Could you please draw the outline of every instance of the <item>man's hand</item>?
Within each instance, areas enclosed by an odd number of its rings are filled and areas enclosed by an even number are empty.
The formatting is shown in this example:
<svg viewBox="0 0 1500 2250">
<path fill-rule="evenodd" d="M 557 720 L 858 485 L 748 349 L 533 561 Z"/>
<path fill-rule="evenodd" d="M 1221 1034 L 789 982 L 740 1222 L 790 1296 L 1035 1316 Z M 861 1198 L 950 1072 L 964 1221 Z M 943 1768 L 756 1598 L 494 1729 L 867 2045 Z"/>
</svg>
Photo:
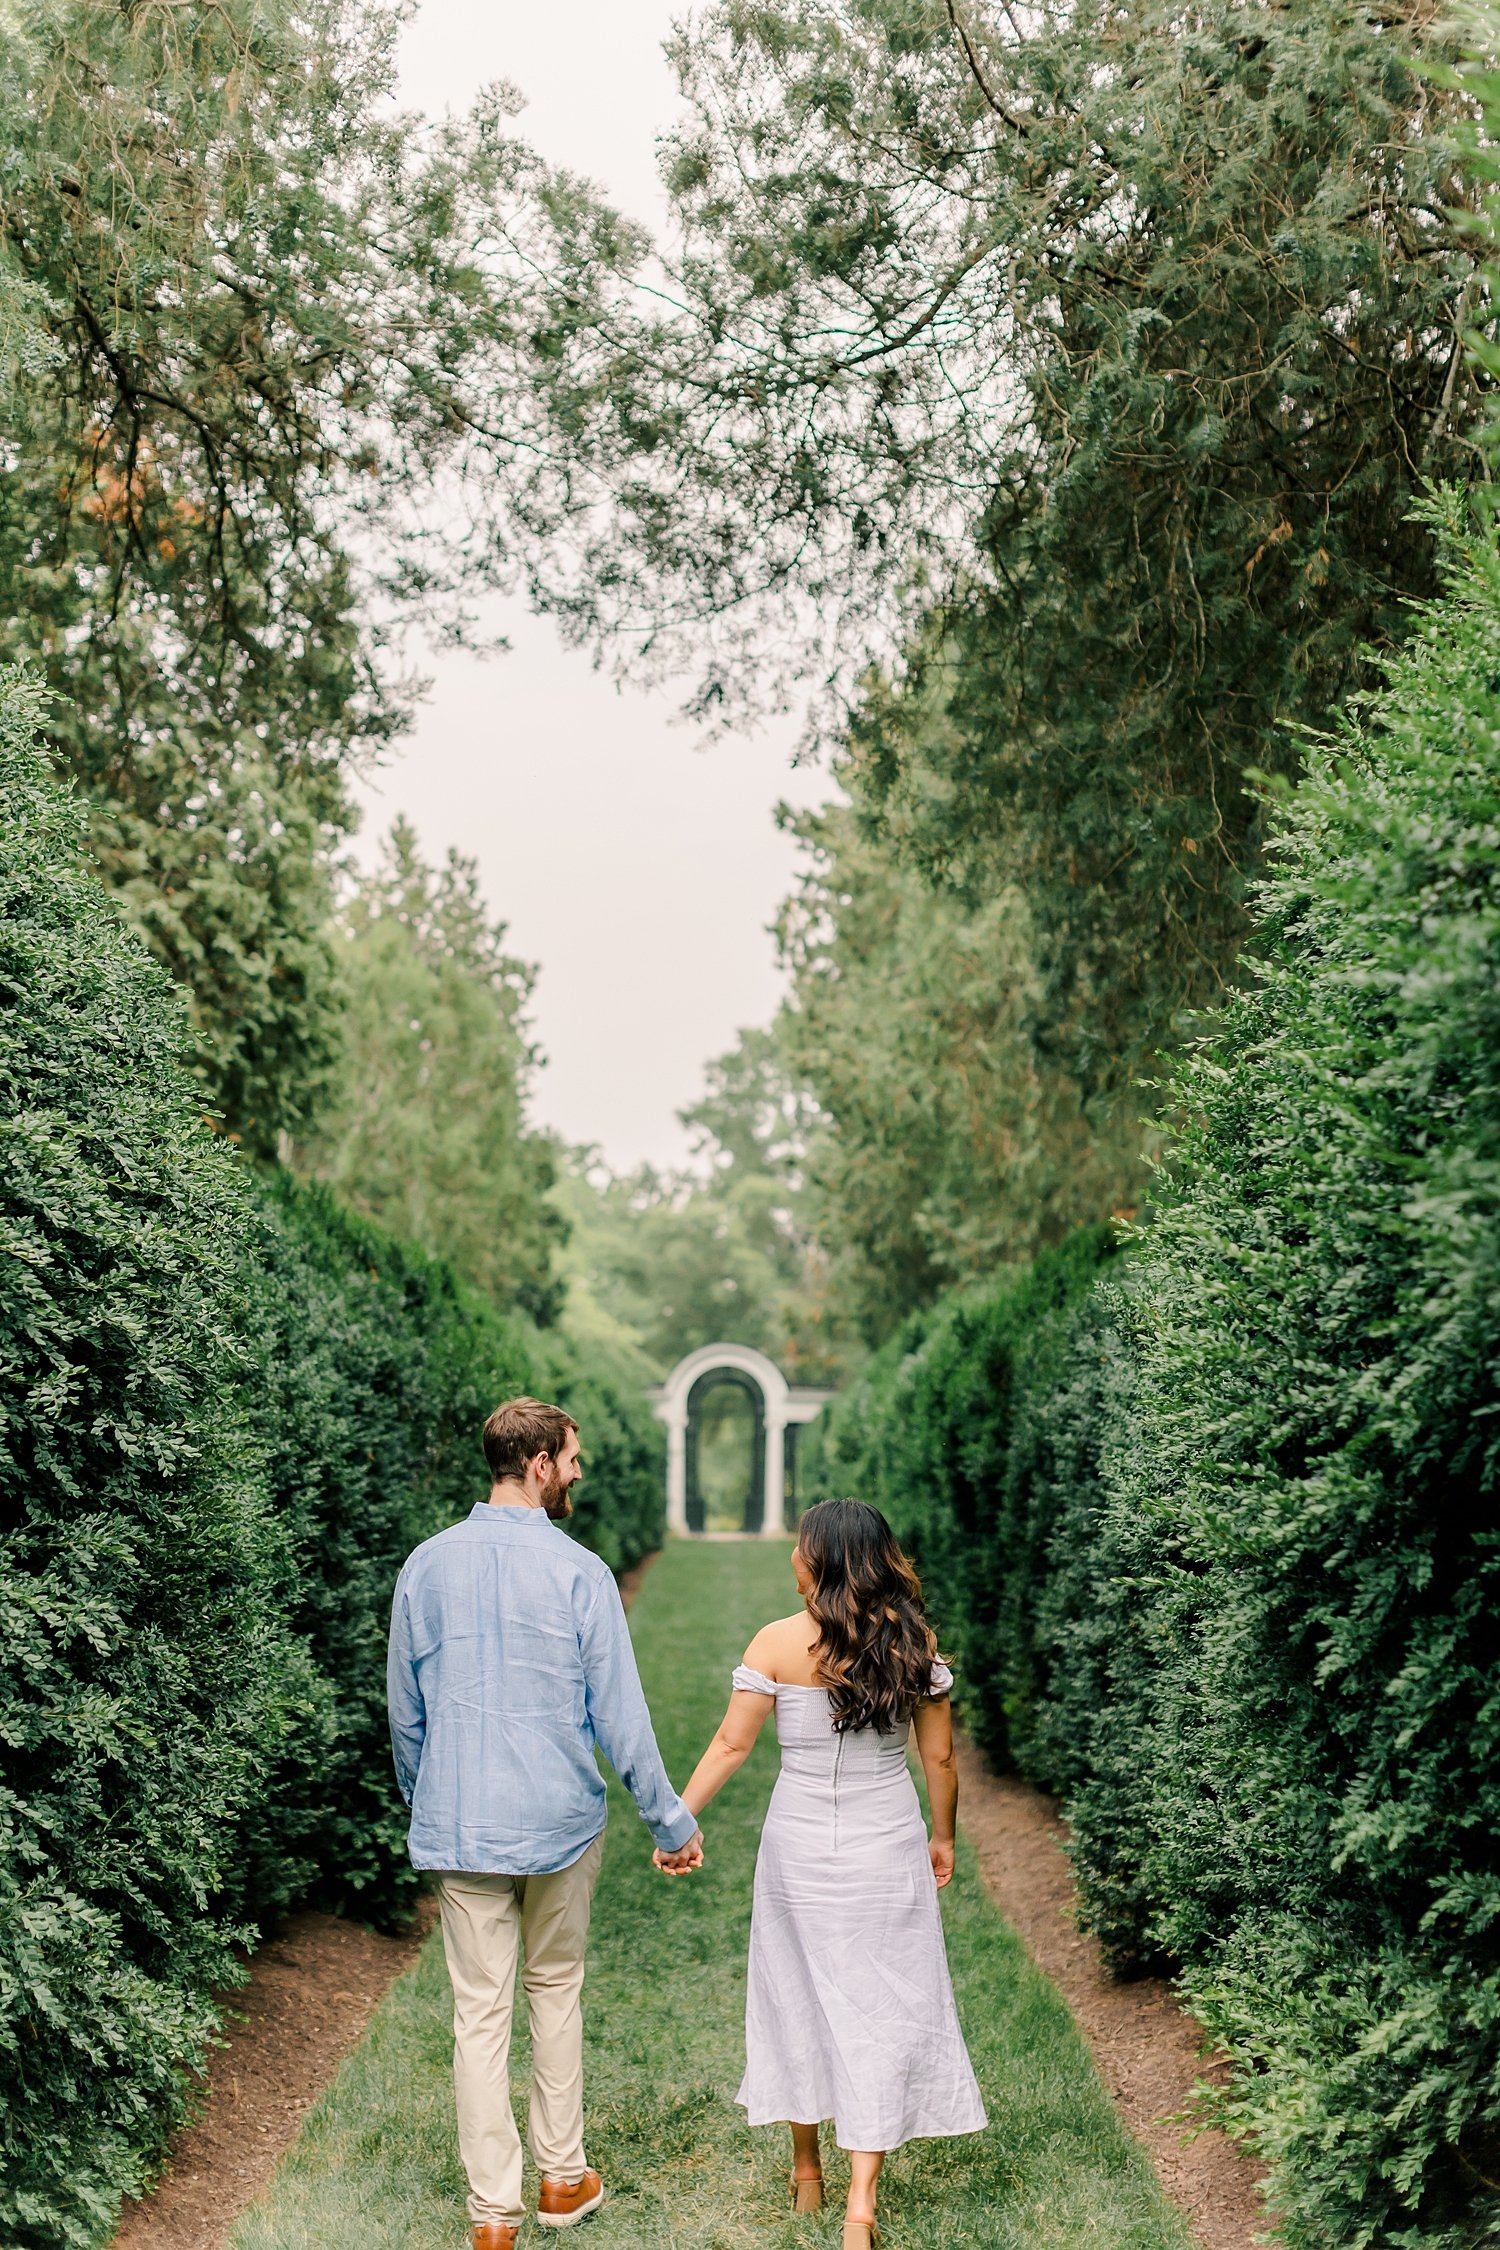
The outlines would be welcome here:
<svg viewBox="0 0 1500 2250">
<path fill-rule="evenodd" d="M 702 1831 L 696 1831 L 687 1843 L 674 1852 L 665 1852 L 659 1847 L 652 1852 L 653 1865 L 666 1875 L 681 1875 L 701 1867 L 704 1861 Z"/>
<path fill-rule="evenodd" d="M 955 1857 L 955 1846 L 952 1840 L 942 1841 L 935 1838 L 929 1843 L 929 1854 L 937 1889 L 945 1888 L 951 1881 L 954 1873 Z"/>
</svg>

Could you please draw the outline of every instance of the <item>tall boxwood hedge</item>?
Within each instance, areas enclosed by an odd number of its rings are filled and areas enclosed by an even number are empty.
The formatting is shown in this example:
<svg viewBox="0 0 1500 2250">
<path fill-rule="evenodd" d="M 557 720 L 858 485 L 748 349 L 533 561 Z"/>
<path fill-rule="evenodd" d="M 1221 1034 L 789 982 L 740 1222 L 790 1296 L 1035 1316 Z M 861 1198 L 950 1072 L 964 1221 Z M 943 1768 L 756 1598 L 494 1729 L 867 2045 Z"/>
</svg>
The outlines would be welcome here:
<svg viewBox="0 0 1500 2250">
<path fill-rule="evenodd" d="M 950 1300 L 910 1320 L 831 1410 L 808 1479 L 818 1489 L 855 1491 L 878 1500 L 914 1560 L 958 1671 L 960 1701 L 971 1730 L 996 1760 L 1059 1781 L 1044 1747 L 1057 1649 L 1053 1550 L 1072 1506 L 1098 1498 L 1091 1445 L 1096 1428 L 1092 1392 L 1072 1431 L 1059 1411 L 1082 1305 L 1115 1243 L 1110 1229 L 1086 1229 L 999 1288 Z"/>
<path fill-rule="evenodd" d="M 1181 1072 L 1174 1183 L 1159 1220 L 1090 1288 L 1071 1288 L 1056 1258 L 982 1302 L 942 1306 L 832 1419 L 827 1477 L 882 1500 L 926 1564 L 943 1634 L 959 1645 L 984 1738 L 1067 1797 L 1086 1909 L 1121 1966 L 1164 1957 L 1235 2066 L 1228 2113 L 1269 2159 L 1282 2235 L 1297 2250 L 1475 2250 L 1500 2238 L 1500 846 L 1500 549 L 1448 517 L 1451 585 L 1287 807 L 1260 911 L 1259 973 Z"/>
<path fill-rule="evenodd" d="M 1128 1308 L 1137 1374 L 1106 1459 L 1117 1515 L 1160 1559 L 1147 1730 L 1157 1744 L 1127 1839 L 1150 1902 L 1149 1935 L 1186 1963 L 1188 1992 L 1241 2067 L 1237 2111 L 1272 2159 L 1291 2241 L 1465 2247 L 1500 2237 L 1500 990 L 1500 548 L 1449 522 L 1450 593 L 1424 612 L 1380 693 L 1323 752 L 1290 809 L 1261 904 L 1264 953 L 1258 984 L 1182 1077 L 1181 1191 L 1142 1251 Z M 1107 1832 L 1085 1787 L 1076 1807 L 1085 1870 Z"/>
<path fill-rule="evenodd" d="M 169 985 L 93 880 L 74 870 L 80 824 L 35 755 L 35 695 L 13 676 L 0 683 L 0 1702 L 0 2239 L 21 2250 L 95 2241 L 178 2097 L 180 2065 L 212 2032 L 211 1989 L 233 1979 L 232 1938 L 246 1911 L 235 1841 L 277 1758 L 317 1720 L 326 1691 L 279 1607 L 285 1571 L 277 1529 L 244 1439 L 239 1281 L 253 1222 L 232 1156 L 205 1131 L 192 1084 L 179 1065 L 186 1023 Z M 271 1890 L 288 1892 L 298 1873 L 270 1856 L 260 1871 Z"/>
<path fill-rule="evenodd" d="M 186 1024 L 175 993 L 78 860 L 79 822 L 35 752 L 35 692 L 13 676 L 0 681 L 0 1913 L 0 2242 L 9 2250 L 85 2249 L 107 2239 L 121 2195 L 140 2185 L 217 2023 L 211 1995 L 240 1974 L 234 1941 L 308 1894 L 385 1919 L 411 1894 L 403 1814 L 391 1780 L 383 1701 L 384 1640 L 392 1582 L 408 1548 L 483 1496 L 482 1415 L 508 1389 L 544 1387 L 579 1413 L 590 1463 L 577 1532 L 620 1569 L 661 1540 L 664 1493 L 657 1433 L 646 1408 L 572 1366 L 561 1343 L 500 1316 L 442 1266 L 347 1215 L 325 1191 L 255 1172 L 207 1129 L 185 1069 Z"/>
</svg>

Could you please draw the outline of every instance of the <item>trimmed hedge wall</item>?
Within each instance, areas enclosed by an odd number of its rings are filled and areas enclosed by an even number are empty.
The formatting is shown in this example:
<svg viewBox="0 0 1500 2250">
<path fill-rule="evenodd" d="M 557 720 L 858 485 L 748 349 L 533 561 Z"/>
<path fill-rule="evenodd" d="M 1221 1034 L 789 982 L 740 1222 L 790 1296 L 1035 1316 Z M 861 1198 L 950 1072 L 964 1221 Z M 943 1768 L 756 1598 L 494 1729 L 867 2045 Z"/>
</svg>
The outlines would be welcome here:
<svg viewBox="0 0 1500 2250">
<path fill-rule="evenodd" d="M 1090 1229 L 1043 1257 L 1023 1277 L 991 1292 L 958 1297 L 910 1320 L 825 1416 L 820 1448 L 807 1465 L 809 1488 L 849 1490 L 877 1500 L 915 1561 L 958 1674 L 958 1695 L 971 1731 L 999 1764 L 1017 1764 L 1055 1788 L 1064 1778 L 1051 1737 L 1051 1702 L 1059 1667 L 1057 1585 L 1052 1559 L 1061 1523 L 1076 1497 L 1097 1497 L 1092 1450 L 1097 1424 L 1092 1390 L 1078 1415 L 1076 1437 L 1061 1426 L 1060 1399 L 1082 1305 L 1115 1240 L 1109 1229 Z M 1066 1469 L 1054 1456 L 1071 1445 L 1084 1453 Z"/>
<path fill-rule="evenodd" d="M 830 1417 L 823 1483 L 877 1498 L 918 1554 L 978 1730 L 992 1750 L 1065 1795 L 1086 1911 L 1121 1968 L 1165 1959 L 1234 2068 L 1226 2115 L 1268 2158 L 1283 2238 L 1298 2250 L 1477 2250 L 1500 2235 L 1500 1004 L 1500 550 L 1448 516 L 1450 593 L 1423 613 L 1381 691 L 1322 752 L 1283 815 L 1260 911 L 1258 978 L 1178 1075 L 1174 1181 L 1158 1221 L 1088 1285 L 1101 1245 L 1083 1239 L 979 1302 L 946 1304 L 911 1330 Z"/>
<path fill-rule="evenodd" d="M 185 1027 L 167 984 L 96 883 L 74 869 L 80 826 L 33 751 L 36 699 L 13 677 L 0 686 L 0 1602 L 0 2242 L 25 2250 L 99 2239 L 144 2147 L 176 2109 L 179 2061 L 198 2053 L 215 2024 L 208 1993 L 235 1976 L 230 1944 L 243 1913 L 233 1841 L 284 1746 L 326 1713 L 328 1694 L 279 1607 L 285 1560 L 234 1402 L 244 1374 L 236 1295 L 254 1224 L 231 1155 L 205 1133 L 193 1087 L 178 1065 Z M 267 1864 L 264 1879 L 284 1893 L 296 1871 Z"/>
<path fill-rule="evenodd" d="M 36 693 L 13 676 L 0 679 L 0 1660 L 0 2238 L 6 2250 L 91 2250 L 109 2236 L 121 2195 L 141 2185 L 217 2024 L 210 1994 L 238 1978 L 236 1944 L 296 1898 L 313 1895 L 385 1919 L 412 1894 L 383 1715 L 384 1641 L 392 1584 L 408 1549 L 485 1493 L 481 1417 L 505 1391 L 540 1386 L 580 1415 L 589 1465 L 576 1531 L 620 1569 L 661 1540 L 661 1453 L 647 1408 L 572 1370 L 558 1341 L 499 1316 L 440 1265 L 343 1213 L 326 1192 L 257 1173 L 207 1130 L 181 1059 L 187 1032 L 178 996 L 79 861 L 80 821 L 35 751 Z"/>
</svg>

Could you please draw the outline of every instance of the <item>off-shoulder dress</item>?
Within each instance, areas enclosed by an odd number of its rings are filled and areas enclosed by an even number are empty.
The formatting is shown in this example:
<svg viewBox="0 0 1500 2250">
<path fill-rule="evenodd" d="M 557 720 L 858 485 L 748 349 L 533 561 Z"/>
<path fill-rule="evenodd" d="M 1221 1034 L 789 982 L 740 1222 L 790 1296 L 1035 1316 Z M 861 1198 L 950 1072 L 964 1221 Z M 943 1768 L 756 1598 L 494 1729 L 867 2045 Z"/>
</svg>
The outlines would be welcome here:
<svg viewBox="0 0 1500 2250">
<path fill-rule="evenodd" d="M 910 2139 L 967 2134 L 985 2127 L 986 2113 L 958 2022 L 921 1808 L 907 1764 L 907 1730 L 835 1732 L 826 1689 L 778 1683 L 742 1664 L 732 1674 L 735 1688 L 774 1696 L 782 1768 L 766 1814 L 756 1868 L 748 1969 L 745 2075 L 737 2097 L 751 2123 L 834 2121 L 836 2142 L 845 2149 L 889 2150 Z M 953 1674 L 936 1662 L 931 1692 L 946 1694 Z"/>
</svg>

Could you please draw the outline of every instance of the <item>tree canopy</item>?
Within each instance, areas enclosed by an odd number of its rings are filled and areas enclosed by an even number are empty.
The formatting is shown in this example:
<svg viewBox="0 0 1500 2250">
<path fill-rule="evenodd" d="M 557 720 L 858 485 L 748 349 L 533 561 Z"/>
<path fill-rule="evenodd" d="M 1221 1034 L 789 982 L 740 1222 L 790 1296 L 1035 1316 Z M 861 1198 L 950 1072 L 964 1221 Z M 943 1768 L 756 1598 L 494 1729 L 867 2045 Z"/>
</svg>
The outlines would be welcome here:
<svg viewBox="0 0 1500 2250">
<path fill-rule="evenodd" d="M 1106 1117 L 1090 1113 L 1076 1078 L 1052 1058 L 1039 1058 L 1033 1030 L 1041 1001 L 1026 895 L 1013 884 L 971 901 L 931 887 L 886 832 L 855 764 L 842 764 L 852 801 L 788 819 L 805 852 L 796 888 L 780 913 L 777 938 L 790 989 L 775 1026 L 783 1070 L 808 1093 L 799 1217 L 821 1251 L 833 1313 L 875 1343 L 909 1312 L 944 1291 L 1017 1264 L 1079 1224 L 1138 1205 L 1146 1182 L 1148 1095 L 1116 1100 Z"/>
<path fill-rule="evenodd" d="M 1254 771 L 1295 771 L 1301 724 L 1322 721 L 1365 676 L 1363 649 L 1399 639 L 1408 601 L 1433 589 L 1433 540 L 1411 511 L 1425 478 L 1470 475 L 1484 384 L 1462 346 L 1484 303 L 1456 139 L 1472 103 L 1418 67 L 1449 52 L 1423 4 L 1374 13 L 1342 0 L 1244 6 L 1242 0 L 1064 0 L 1019 10 L 925 0 L 720 0 L 677 36 L 673 50 L 691 112 L 664 161 L 677 232 L 663 247 L 664 285 L 572 319 L 546 399 L 561 451 L 596 489 L 576 567 L 545 589 L 569 624 L 620 654 L 694 665 L 696 707 L 710 713 L 824 681 L 890 839 L 914 867 L 969 898 L 1024 898 L 1035 990 L 1027 1011 L 1039 1059 L 1091 1095 L 1131 1083 L 1184 1012 L 1216 1004 L 1234 975 L 1263 821 Z"/>
<path fill-rule="evenodd" d="M 328 851 L 349 823 L 345 774 L 400 731 L 411 692 L 397 636 L 405 619 L 444 635 L 468 630 L 480 592 L 515 571 L 528 534 L 515 512 L 536 456 L 532 369 L 545 320 L 523 237 L 544 222 L 551 254 L 566 265 L 572 212 L 598 255 L 615 258 L 629 230 L 546 177 L 508 128 L 514 97 L 497 88 L 467 118 L 435 125 L 401 114 L 391 98 L 399 7 L 390 0 L 231 0 L 197 11 L 155 0 L 104 10 L 84 0 L 9 0 L 0 68 L 0 357 L 8 355 L 0 502 L 0 656 L 33 660 L 57 692 L 48 721 L 53 752 L 94 808 L 92 849 L 160 956 L 190 990 L 206 1089 L 230 1126 L 262 1151 L 309 1117 L 329 1076 L 335 1002 L 325 944 Z"/>
<path fill-rule="evenodd" d="M 679 1115 L 691 1136 L 692 1160 L 677 1172 L 646 1166 L 614 1174 L 594 1148 L 572 1149 L 558 1183 L 557 1200 L 570 1228 L 561 1268 L 569 1286 L 564 1325 L 572 1337 L 648 1380 L 658 1380 L 687 1352 L 708 1341 L 739 1342 L 764 1351 L 797 1380 L 822 1381 L 847 1357 L 854 1335 L 846 1303 L 834 1290 L 828 1260 L 815 1236 L 804 1161 L 810 1137 L 818 1128 L 818 1107 L 789 1063 L 779 1026 L 743 1032 L 734 1048 L 707 1065 L 702 1097 Z"/>
</svg>

